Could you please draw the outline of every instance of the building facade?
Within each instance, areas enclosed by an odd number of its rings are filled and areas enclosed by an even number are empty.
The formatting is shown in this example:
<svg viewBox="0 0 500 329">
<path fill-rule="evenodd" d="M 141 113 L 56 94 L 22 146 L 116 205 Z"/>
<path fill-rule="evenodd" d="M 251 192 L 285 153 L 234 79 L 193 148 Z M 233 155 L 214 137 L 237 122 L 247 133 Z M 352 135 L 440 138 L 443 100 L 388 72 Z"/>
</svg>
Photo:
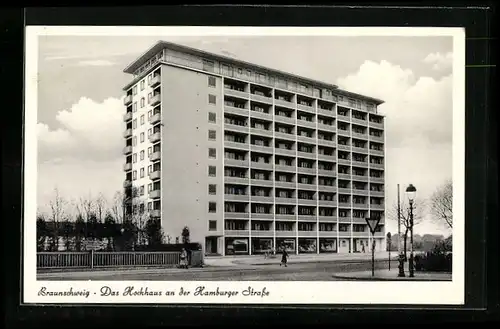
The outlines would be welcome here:
<svg viewBox="0 0 500 329">
<path fill-rule="evenodd" d="M 133 75 L 133 80 L 124 88 L 125 156 L 125 191 L 132 201 L 127 211 L 143 222 L 148 216 L 159 217 L 165 234 L 171 242 L 181 238 L 182 228 L 189 227 L 191 242 L 201 242 L 207 254 L 254 254 L 285 247 L 292 253 L 369 252 L 374 241 L 376 250 L 385 250 L 384 133 L 384 118 L 376 109 L 383 101 L 343 90 L 329 84 L 167 42 L 159 42 L 126 68 L 125 72 Z M 372 238 L 366 221 L 367 217 L 380 217 L 380 224 Z"/>
</svg>

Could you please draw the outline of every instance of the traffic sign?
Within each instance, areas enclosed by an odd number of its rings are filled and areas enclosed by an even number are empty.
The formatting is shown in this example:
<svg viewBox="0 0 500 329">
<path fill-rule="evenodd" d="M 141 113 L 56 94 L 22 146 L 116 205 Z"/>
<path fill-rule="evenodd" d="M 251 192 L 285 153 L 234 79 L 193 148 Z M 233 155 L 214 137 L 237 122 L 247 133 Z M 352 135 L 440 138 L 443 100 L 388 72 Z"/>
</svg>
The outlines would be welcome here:
<svg viewBox="0 0 500 329">
<path fill-rule="evenodd" d="M 369 227 L 371 233 L 374 234 L 379 224 L 380 220 L 380 218 L 378 217 L 376 218 L 365 218 L 366 221 Z"/>
</svg>

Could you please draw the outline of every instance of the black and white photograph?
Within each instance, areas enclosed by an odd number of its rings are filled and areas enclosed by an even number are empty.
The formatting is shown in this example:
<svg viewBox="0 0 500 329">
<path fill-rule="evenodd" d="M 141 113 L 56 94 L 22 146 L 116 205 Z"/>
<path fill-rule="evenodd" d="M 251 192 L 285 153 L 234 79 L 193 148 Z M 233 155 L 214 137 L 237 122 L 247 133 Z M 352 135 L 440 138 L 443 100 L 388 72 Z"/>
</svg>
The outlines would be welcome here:
<svg viewBox="0 0 500 329">
<path fill-rule="evenodd" d="M 462 304 L 464 300 L 464 106 L 465 31 L 453 28 L 333 28 L 171 27 L 27 26 L 26 31 L 26 107 L 25 183 L 24 252 L 25 301 L 49 303 L 337 303 Z"/>
</svg>

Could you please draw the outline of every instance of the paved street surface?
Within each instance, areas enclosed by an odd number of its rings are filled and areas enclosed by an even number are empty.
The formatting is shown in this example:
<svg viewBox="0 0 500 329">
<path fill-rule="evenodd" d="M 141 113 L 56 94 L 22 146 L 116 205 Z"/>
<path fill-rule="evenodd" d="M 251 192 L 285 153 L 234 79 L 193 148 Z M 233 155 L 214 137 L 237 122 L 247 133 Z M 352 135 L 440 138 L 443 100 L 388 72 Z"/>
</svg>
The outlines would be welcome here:
<svg viewBox="0 0 500 329">
<path fill-rule="evenodd" d="M 383 269 L 375 271 L 373 277 L 372 274 L 371 269 L 367 271 L 363 271 L 347 272 L 337 273 L 333 275 L 335 279 L 344 280 L 352 280 L 357 281 L 364 280 L 395 281 L 393 280 L 404 281 L 452 281 L 452 273 L 442 272 L 426 272 L 414 271 L 414 277 L 408 277 L 409 274 L 406 268 L 405 277 L 398 277 L 398 267 L 390 271 L 387 269 Z"/>
<path fill-rule="evenodd" d="M 38 273 L 38 280 L 110 280 L 125 281 L 129 280 L 176 281 L 330 281 L 343 279 L 334 277 L 337 273 L 366 271 L 371 269 L 371 261 L 367 259 L 324 260 L 320 261 L 311 260 L 307 261 L 295 259 L 292 256 L 288 267 L 280 267 L 279 258 L 271 259 L 259 265 L 252 264 L 256 259 L 250 260 L 248 265 L 240 263 L 230 262 L 226 265 L 212 266 L 208 265 L 204 268 L 178 269 L 174 268 L 156 269 L 134 269 L 112 270 L 85 271 L 73 272 L 65 271 Z M 388 260 L 379 260 L 375 264 L 378 269 L 388 269 Z M 393 260 L 391 266 L 396 276 L 397 263 Z"/>
</svg>

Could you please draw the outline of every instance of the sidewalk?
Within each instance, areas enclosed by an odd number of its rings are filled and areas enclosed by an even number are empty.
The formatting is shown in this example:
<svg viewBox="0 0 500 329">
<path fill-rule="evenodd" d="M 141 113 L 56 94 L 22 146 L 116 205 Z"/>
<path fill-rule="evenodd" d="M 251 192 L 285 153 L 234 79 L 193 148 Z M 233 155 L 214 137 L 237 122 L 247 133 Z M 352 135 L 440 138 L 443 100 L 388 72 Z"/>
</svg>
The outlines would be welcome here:
<svg viewBox="0 0 500 329">
<path fill-rule="evenodd" d="M 445 272 L 422 272 L 416 271 L 413 278 L 409 277 L 407 271 L 405 277 L 398 277 L 398 269 L 396 268 L 390 271 L 387 269 L 376 269 L 373 278 L 371 270 L 358 272 L 338 273 L 332 276 L 335 278 L 343 280 L 358 281 L 365 281 L 369 280 L 382 281 L 452 281 L 452 274 Z"/>
<path fill-rule="evenodd" d="M 268 265 L 280 263 L 281 255 L 277 253 L 274 258 L 269 258 L 265 259 L 263 255 L 241 256 L 221 256 L 205 257 L 204 261 L 207 266 L 226 266 L 249 265 Z M 332 253 L 330 254 L 309 254 L 289 255 L 289 262 L 298 263 L 313 263 L 339 261 L 348 262 L 367 261 L 371 260 L 371 253 L 350 253 L 342 254 Z M 379 252 L 375 254 L 375 260 L 388 260 L 388 252 Z M 395 260 L 397 256 L 392 253 L 391 258 Z"/>
</svg>

